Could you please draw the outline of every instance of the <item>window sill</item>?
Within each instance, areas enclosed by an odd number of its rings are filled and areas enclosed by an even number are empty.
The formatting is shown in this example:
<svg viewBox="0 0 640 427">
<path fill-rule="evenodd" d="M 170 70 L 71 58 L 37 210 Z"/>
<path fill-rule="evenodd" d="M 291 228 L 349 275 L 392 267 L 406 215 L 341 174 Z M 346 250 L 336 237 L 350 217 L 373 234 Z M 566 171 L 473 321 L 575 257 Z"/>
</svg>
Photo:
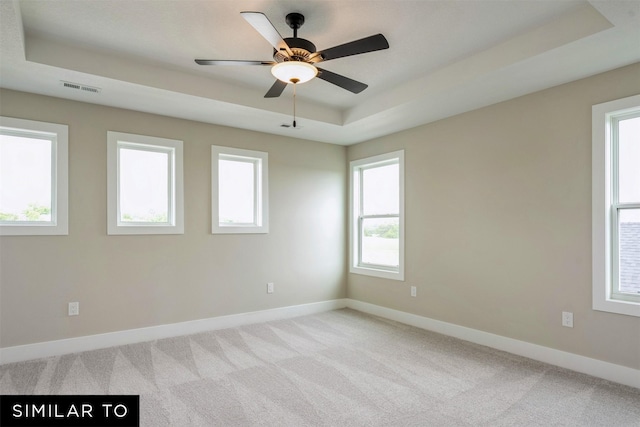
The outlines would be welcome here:
<svg viewBox="0 0 640 427">
<path fill-rule="evenodd" d="M 631 316 L 640 317 L 640 304 L 637 303 L 619 300 L 614 300 L 605 298 L 598 295 L 594 295 L 593 304 L 593 308 L 594 310 Z"/>
<path fill-rule="evenodd" d="M 122 226 L 110 224 L 108 226 L 108 235 L 157 235 L 184 234 L 184 227 L 181 225 L 157 225 L 141 226 L 137 225 L 131 226 Z"/>
<path fill-rule="evenodd" d="M 268 226 L 263 226 L 214 226 L 211 234 L 267 234 L 269 231 Z"/>
<path fill-rule="evenodd" d="M 401 271 L 394 271 L 384 270 L 372 268 L 368 268 L 352 266 L 350 269 L 350 273 L 382 278 L 400 281 L 404 281 L 404 273 Z"/>
<path fill-rule="evenodd" d="M 64 235 L 68 235 L 68 224 L 64 222 L 56 225 L 50 223 L 34 225 L 14 225 L 4 224 L 0 225 L 0 236 L 43 236 Z"/>
</svg>

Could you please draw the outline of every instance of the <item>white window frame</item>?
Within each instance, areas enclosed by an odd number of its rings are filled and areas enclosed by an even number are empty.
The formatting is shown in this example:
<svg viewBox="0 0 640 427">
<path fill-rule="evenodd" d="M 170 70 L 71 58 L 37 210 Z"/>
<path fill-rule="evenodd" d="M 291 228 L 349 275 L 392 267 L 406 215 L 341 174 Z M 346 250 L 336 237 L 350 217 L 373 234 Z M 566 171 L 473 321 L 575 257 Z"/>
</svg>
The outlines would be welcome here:
<svg viewBox="0 0 640 427">
<path fill-rule="evenodd" d="M 269 232 L 268 163 L 268 153 L 264 152 L 212 145 L 211 152 L 212 228 L 212 234 L 260 234 Z M 219 222 L 219 163 L 220 159 L 247 162 L 254 164 L 255 176 L 254 187 L 256 191 L 254 195 L 254 219 L 252 223 L 231 225 Z"/>
<path fill-rule="evenodd" d="M 120 132 L 107 131 L 107 173 L 108 183 L 107 194 L 108 198 L 107 231 L 108 235 L 139 235 L 162 234 L 184 234 L 184 200 L 183 177 L 183 141 L 149 136 L 124 133 Z M 133 148 L 145 151 L 169 153 L 169 210 L 168 221 L 163 223 L 126 222 L 120 221 L 119 176 L 119 154 L 120 148 Z"/>
<path fill-rule="evenodd" d="M 6 221 L 0 221 L 0 235 L 6 236 L 35 235 L 68 235 L 68 126 L 66 125 L 5 117 L 0 117 L 0 128 L 3 133 L 50 140 L 52 149 L 51 154 L 51 221 L 28 221 L 12 222 Z"/>
<path fill-rule="evenodd" d="M 350 236 L 349 240 L 350 264 L 350 272 L 353 273 L 395 280 L 404 281 L 404 258 L 405 236 L 404 205 L 404 149 L 388 153 L 362 159 L 350 161 L 350 189 L 349 196 Z M 363 217 L 361 210 L 361 183 L 362 171 L 372 167 L 388 165 L 396 162 L 399 166 L 399 210 L 398 214 L 399 224 L 399 268 L 393 268 L 361 263 L 361 254 L 360 229 Z"/>
<path fill-rule="evenodd" d="M 640 110 L 640 95 L 630 97 L 592 106 L 592 270 L 592 287 L 593 309 L 601 311 L 640 317 L 640 302 L 631 298 L 623 299 L 613 291 L 616 287 L 617 263 L 617 212 L 622 206 L 617 203 L 617 163 L 615 135 L 613 123 L 616 119 Z"/>
</svg>

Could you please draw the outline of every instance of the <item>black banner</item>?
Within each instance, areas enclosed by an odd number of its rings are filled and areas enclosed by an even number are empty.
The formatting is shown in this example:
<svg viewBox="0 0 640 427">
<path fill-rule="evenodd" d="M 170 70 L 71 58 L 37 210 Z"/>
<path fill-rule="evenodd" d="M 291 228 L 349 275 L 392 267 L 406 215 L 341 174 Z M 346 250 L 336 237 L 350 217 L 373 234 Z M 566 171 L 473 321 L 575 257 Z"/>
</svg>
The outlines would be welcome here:
<svg viewBox="0 0 640 427">
<path fill-rule="evenodd" d="M 53 427 L 60 426 L 71 427 L 75 426 L 92 427 L 139 427 L 139 396 L 135 395 L 0 395 L 0 427 L 21 427 L 26 426 Z"/>
</svg>

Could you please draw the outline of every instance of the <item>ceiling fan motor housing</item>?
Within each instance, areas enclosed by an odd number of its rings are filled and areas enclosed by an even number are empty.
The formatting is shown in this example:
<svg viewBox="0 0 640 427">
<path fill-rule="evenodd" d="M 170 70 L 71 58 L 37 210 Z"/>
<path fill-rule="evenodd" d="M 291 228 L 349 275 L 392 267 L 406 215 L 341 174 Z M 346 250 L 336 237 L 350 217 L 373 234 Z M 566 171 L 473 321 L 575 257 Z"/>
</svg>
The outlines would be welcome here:
<svg viewBox="0 0 640 427">
<path fill-rule="evenodd" d="M 284 40 L 290 48 L 293 54 L 290 59 L 286 54 L 286 52 L 282 52 L 274 49 L 273 59 L 277 62 L 293 61 L 314 62 L 309 59 L 310 55 L 316 52 L 316 46 L 308 40 L 295 37 L 297 38 L 284 38 Z"/>
</svg>

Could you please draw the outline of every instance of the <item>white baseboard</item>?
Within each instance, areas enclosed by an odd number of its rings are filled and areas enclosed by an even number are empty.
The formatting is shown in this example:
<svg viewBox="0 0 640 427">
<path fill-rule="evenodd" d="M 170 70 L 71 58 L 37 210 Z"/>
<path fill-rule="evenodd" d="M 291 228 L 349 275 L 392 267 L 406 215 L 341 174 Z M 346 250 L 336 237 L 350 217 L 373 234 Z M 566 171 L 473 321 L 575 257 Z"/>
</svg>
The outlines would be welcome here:
<svg viewBox="0 0 640 427">
<path fill-rule="evenodd" d="M 295 317 L 338 309 L 346 307 L 346 299 L 339 299 L 326 301 L 230 315 L 164 325 L 66 339 L 4 348 L 0 348 L 0 364 L 10 363 L 40 358 L 93 350 L 114 346 L 130 344 L 178 336 L 198 333 L 206 331 L 229 328 L 245 325 Z"/>
<path fill-rule="evenodd" d="M 349 308 L 399 322 L 486 346 L 539 361 L 633 387 L 640 388 L 640 370 L 635 369 L 550 348 L 453 324 L 372 304 L 351 299 L 347 299 L 346 304 Z"/>
<path fill-rule="evenodd" d="M 356 310 L 486 346 L 550 364 L 640 389 L 640 370 L 635 369 L 550 348 L 453 324 L 372 304 L 351 299 L 339 299 L 320 302 L 238 314 L 150 327 L 25 345 L 0 348 L 0 364 L 10 363 L 84 351 L 94 350 L 114 346 L 130 344 L 214 330 L 295 317 L 338 309 L 347 307 Z"/>
</svg>

